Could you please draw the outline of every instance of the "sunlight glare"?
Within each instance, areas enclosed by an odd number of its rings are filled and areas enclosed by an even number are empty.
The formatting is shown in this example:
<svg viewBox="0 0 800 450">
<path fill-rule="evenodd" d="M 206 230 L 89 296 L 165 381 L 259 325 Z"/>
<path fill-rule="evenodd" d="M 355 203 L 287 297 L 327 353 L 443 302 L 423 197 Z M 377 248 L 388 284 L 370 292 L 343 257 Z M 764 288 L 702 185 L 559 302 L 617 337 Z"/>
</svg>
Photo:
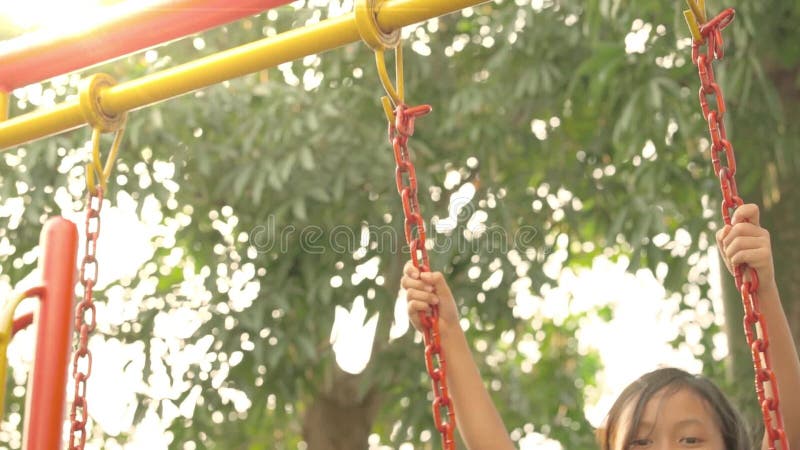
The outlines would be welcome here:
<svg viewBox="0 0 800 450">
<path fill-rule="evenodd" d="M 72 0 L 68 2 L 57 0 L 31 0 L 23 2 L 3 2 L 0 7 L 0 17 L 5 17 L 12 23 L 24 29 L 33 29 L 37 28 L 48 29 L 76 29 L 85 28 L 97 22 L 103 10 L 100 0 Z"/>
<path fill-rule="evenodd" d="M 533 432 L 528 434 L 519 441 L 520 450 L 563 450 L 563 446 L 558 441 L 551 439 L 540 433 Z"/>
<path fill-rule="evenodd" d="M 600 423 L 616 397 L 628 383 L 642 374 L 666 365 L 685 369 L 693 373 L 702 373 L 702 363 L 686 348 L 674 348 L 671 344 L 674 332 L 664 288 L 650 271 L 642 269 L 633 274 L 626 271 L 627 261 L 612 261 L 604 257 L 596 257 L 591 268 L 577 271 L 565 268 L 559 279 L 558 287 L 545 294 L 545 303 L 558 301 L 573 314 L 589 311 L 598 306 L 607 305 L 614 308 L 613 316 L 609 322 L 596 317 L 584 323 L 576 335 L 582 354 L 592 348 L 598 352 L 606 368 L 598 375 L 599 386 L 597 390 L 587 390 L 585 413 L 588 421 L 596 427 Z"/>
<path fill-rule="evenodd" d="M 406 290 L 401 289 L 395 302 L 394 311 L 394 319 L 390 329 L 390 333 L 389 340 L 391 341 L 403 336 L 409 329 L 409 322 L 410 324 L 408 313 L 406 307 Z"/>
<path fill-rule="evenodd" d="M 337 363 L 342 370 L 351 374 L 359 374 L 365 369 L 370 359 L 379 315 L 375 314 L 365 323 L 367 311 L 364 304 L 363 296 L 358 296 L 353 303 L 350 311 L 337 305 L 335 311 L 335 318 L 331 333 L 330 339 Z"/>
</svg>

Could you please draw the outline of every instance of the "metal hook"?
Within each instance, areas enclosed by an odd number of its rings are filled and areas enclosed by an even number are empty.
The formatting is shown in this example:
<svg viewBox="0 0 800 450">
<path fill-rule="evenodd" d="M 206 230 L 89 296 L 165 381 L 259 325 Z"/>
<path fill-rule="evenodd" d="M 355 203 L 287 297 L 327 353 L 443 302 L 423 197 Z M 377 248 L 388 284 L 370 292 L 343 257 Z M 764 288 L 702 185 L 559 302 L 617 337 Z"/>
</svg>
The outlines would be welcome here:
<svg viewBox="0 0 800 450">
<path fill-rule="evenodd" d="M 389 77 L 385 62 L 384 50 L 375 51 L 376 63 L 379 77 L 384 88 L 394 104 L 397 105 L 403 103 L 404 99 L 403 57 L 402 52 L 402 44 L 395 49 L 395 77 L 397 88 L 394 87 Z"/>
<path fill-rule="evenodd" d="M 699 23 L 706 23 L 705 0 L 686 0 L 687 3 L 690 9 L 683 11 L 684 16 L 694 40 L 696 42 L 702 43 L 704 40 L 703 36 L 701 32 Z"/>
<path fill-rule="evenodd" d="M 385 55 L 383 50 L 376 50 L 375 55 L 377 70 L 381 82 L 387 95 L 381 98 L 382 105 L 388 119 L 393 123 L 395 116 L 393 111 L 396 106 L 404 103 L 404 91 L 403 60 L 402 45 L 398 45 L 395 51 L 395 73 L 396 87 L 393 85 L 387 70 L 385 60 Z"/>
<path fill-rule="evenodd" d="M 109 74 L 97 73 L 83 81 L 80 87 L 79 94 L 81 110 L 87 122 L 93 127 L 92 142 L 92 161 L 86 166 L 86 176 L 87 188 L 91 194 L 95 194 L 97 190 L 97 178 L 102 189 L 105 190 L 109 178 L 118 152 L 127 118 L 127 112 L 112 115 L 105 112 L 101 107 L 100 99 L 104 90 L 115 85 L 116 81 Z M 99 146 L 101 133 L 115 131 L 115 137 L 105 164 L 102 165 Z"/>
<path fill-rule="evenodd" d="M 102 132 L 99 128 L 94 128 L 92 135 L 92 161 L 86 165 L 86 179 L 88 191 L 92 194 L 96 193 L 98 185 L 96 178 L 99 179 L 99 184 L 105 193 L 107 185 L 107 182 L 110 177 L 117 156 L 124 132 L 124 127 L 121 127 L 116 130 L 114 139 L 108 154 L 105 165 L 102 165 L 100 149 L 100 139 Z"/>
<path fill-rule="evenodd" d="M 400 29 L 396 29 L 389 32 L 382 30 L 378 24 L 377 17 L 381 0 L 355 0 L 355 19 L 357 28 L 362 39 L 374 51 L 379 78 L 388 96 L 380 98 L 388 120 L 394 123 L 394 107 L 403 103 L 404 93 L 402 47 L 400 43 Z M 392 83 L 386 67 L 385 54 L 386 49 L 395 49 L 395 72 L 396 88 Z"/>
</svg>

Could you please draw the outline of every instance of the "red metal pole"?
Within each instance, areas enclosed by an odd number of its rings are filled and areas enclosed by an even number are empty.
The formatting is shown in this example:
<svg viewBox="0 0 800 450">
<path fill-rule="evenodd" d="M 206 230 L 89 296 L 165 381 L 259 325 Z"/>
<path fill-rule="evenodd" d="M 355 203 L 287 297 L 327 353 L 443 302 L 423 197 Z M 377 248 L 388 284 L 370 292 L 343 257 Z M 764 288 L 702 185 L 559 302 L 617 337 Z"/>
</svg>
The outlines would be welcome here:
<svg viewBox="0 0 800 450">
<path fill-rule="evenodd" d="M 61 448 L 61 433 L 64 417 L 67 374 L 71 345 L 78 236 L 76 224 L 60 217 L 53 217 L 45 223 L 40 239 L 43 255 L 40 261 L 44 288 L 41 296 L 39 309 L 34 318 L 37 329 L 36 350 L 33 369 L 29 379 L 26 423 L 23 440 L 23 448 L 27 450 L 56 450 Z"/>
<path fill-rule="evenodd" d="M 134 9 L 137 2 L 127 2 L 115 7 L 108 7 L 109 18 L 89 29 L 57 34 L 44 29 L 0 44 L 0 91 L 9 92 L 14 89 L 45 80 L 60 74 L 64 74 L 118 57 L 158 44 L 213 28 L 290 2 L 292 0 L 163 0 L 144 8 Z"/>
<path fill-rule="evenodd" d="M 32 324 L 33 320 L 33 313 L 27 313 L 14 319 L 12 326 L 12 337 L 18 332 L 26 328 Z"/>
</svg>

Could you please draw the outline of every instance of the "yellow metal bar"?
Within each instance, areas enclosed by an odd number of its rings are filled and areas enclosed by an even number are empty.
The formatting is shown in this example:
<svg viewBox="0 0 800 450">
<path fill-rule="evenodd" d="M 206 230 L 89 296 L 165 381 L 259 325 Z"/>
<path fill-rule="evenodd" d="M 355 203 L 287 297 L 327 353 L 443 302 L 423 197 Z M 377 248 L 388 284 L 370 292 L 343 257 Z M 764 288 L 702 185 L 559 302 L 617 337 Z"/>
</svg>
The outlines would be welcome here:
<svg viewBox="0 0 800 450">
<path fill-rule="evenodd" d="M 134 80 L 126 82 L 107 88 L 100 97 L 101 108 L 109 115 L 117 114 L 146 106 L 236 77 L 259 71 L 312 54 L 319 53 L 360 40 L 355 21 L 355 14 L 351 13 L 228 50 Z M 77 102 L 67 102 L 45 111 L 29 113 L 0 123 L 0 150 L 33 140 L 75 128 L 86 123 Z M 390 30 L 480 4 L 487 0 L 387 0 L 378 11 L 377 21 L 382 30 Z"/>
<path fill-rule="evenodd" d="M 377 21 L 381 29 L 385 32 L 390 32 L 395 29 L 408 25 L 420 22 L 470 7 L 477 6 L 486 0 L 430 0 L 426 1 L 414 0 L 388 0 L 379 6 Z"/>
<path fill-rule="evenodd" d="M 6 302 L 0 308 L 0 421 L 3 417 L 7 367 L 7 349 L 13 334 L 13 319 L 14 313 L 19 304 L 25 299 L 39 294 L 41 287 L 34 287 L 16 295 Z"/>
<path fill-rule="evenodd" d="M 75 128 L 86 123 L 81 111 L 78 101 L 72 101 L 59 104 L 51 109 L 36 111 L 15 117 L 0 123 L 0 150 L 36 139 Z"/>
<path fill-rule="evenodd" d="M 101 105 L 104 111 L 113 114 L 131 110 L 167 99 L 230 79 L 268 68 L 309 55 L 335 48 L 360 39 L 351 14 L 327 20 L 313 26 L 291 30 L 271 38 L 261 40 L 225 51 L 131 81 L 119 84 L 108 89 L 101 98 Z"/>
<path fill-rule="evenodd" d="M 10 93 L 0 90 L 0 122 L 4 121 L 8 118 L 9 110 Z"/>
</svg>

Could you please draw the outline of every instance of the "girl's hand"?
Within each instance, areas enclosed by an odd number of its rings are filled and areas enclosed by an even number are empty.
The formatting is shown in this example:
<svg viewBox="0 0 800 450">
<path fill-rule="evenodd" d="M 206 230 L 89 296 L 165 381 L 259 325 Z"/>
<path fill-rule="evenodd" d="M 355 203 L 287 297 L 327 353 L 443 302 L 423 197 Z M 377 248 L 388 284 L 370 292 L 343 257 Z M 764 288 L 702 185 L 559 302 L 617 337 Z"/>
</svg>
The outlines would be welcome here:
<svg viewBox="0 0 800 450">
<path fill-rule="evenodd" d="M 731 220 L 732 226 L 726 225 L 716 233 L 717 246 L 729 271 L 733 274 L 733 268 L 741 264 L 745 264 L 756 270 L 759 280 L 759 290 L 775 287 L 773 259 L 771 249 L 771 243 L 768 231 L 759 225 L 759 207 L 754 204 L 744 204 L 736 209 Z"/>
<path fill-rule="evenodd" d="M 409 317 L 414 327 L 419 331 L 423 330 L 419 317 L 420 312 L 430 313 L 430 305 L 439 305 L 439 325 L 441 332 L 453 326 L 459 326 L 457 312 L 454 298 L 441 272 L 427 272 L 421 273 L 409 260 L 404 267 L 404 274 L 401 280 L 401 286 L 406 290 L 407 304 Z"/>
</svg>

